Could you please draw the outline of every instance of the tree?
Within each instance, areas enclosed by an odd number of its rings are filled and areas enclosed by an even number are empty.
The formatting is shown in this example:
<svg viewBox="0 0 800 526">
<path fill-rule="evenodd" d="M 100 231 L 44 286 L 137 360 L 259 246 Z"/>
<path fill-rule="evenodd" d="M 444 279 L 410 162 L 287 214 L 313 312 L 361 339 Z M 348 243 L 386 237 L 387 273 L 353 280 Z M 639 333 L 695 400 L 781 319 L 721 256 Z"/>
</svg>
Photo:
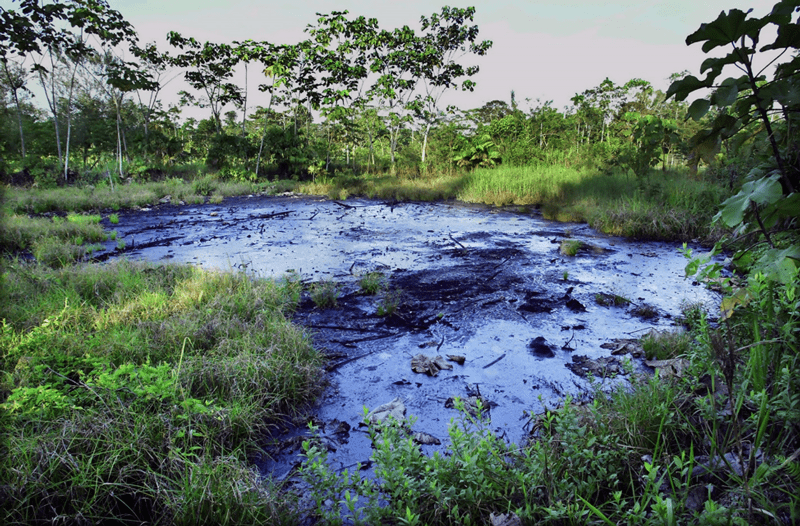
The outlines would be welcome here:
<svg viewBox="0 0 800 526">
<path fill-rule="evenodd" d="M 343 131 L 342 140 L 349 165 L 350 153 L 356 144 L 355 129 L 355 116 L 358 110 L 364 108 L 368 102 L 368 95 L 366 89 L 369 72 L 369 59 L 380 42 L 377 19 L 360 16 L 352 20 L 346 17 L 347 11 L 319 15 L 316 25 L 309 25 L 305 31 L 311 36 L 310 45 L 305 48 L 319 75 L 319 94 L 314 100 L 314 107 L 322 110 L 322 114 L 333 124 L 340 124 Z M 327 150 L 330 151 L 331 144 L 328 140 Z"/>
<path fill-rule="evenodd" d="M 155 43 L 149 43 L 142 47 L 134 46 L 132 50 L 134 55 L 139 61 L 141 70 L 146 72 L 151 84 L 142 83 L 136 91 L 138 101 L 143 113 L 145 144 L 145 152 L 148 152 L 150 145 L 150 122 L 160 106 L 159 95 L 161 89 L 167 84 L 176 78 L 178 74 L 171 74 L 170 70 L 171 62 L 169 55 L 159 51 Z M 149 93 L 146 103 L 142 95 L 143 92 Z"/>
<path fill-rule="evenodd" d="M 26 152 L 24 136 L 22 112 L 22 97 L 30 91 L 26 88 L 27 79 L 29 74 L 21 63 L 13 62 L 6 60 L 2 60 L 2 83 L 11 94 L 13 99 L 17 116 L 20 141 L 21 155 L 24 162 L 26 156 Z"/>
<path fill-rule="evenodd" d="M 63 57 L 68 57 L 74 65 L 95 52 L 88 44 L 89 37 L 94 37 L 104 45 L 116 46 L 126 41 L 132 44 L 136 42 L 136 34 L 131 25 L 104 0 L 73 0 L 59 1 L 19 0 L 20 10 L 0 8 L 0 62 L 4 63 L 12 56 L 38 56 L 42 58 L 32 66 L 45 87 L 53 114 L 59 158 L 63 163 L 58 125 L 57 102 L 55 98 L 55 67 Z M 77 69 L 73 69 L 70 82 L 70 94 Z M 44 66 L 44 56 L 49 56 L 50 70 Z M 48 89 L 45 79 L 48 75 L 50 84 Z M 72 29 L 79 30 L 77 36 Z"/>
<path fill-rule="evenodd" d="M 512 110 L 506 102 L 501 100 L 494 100 L 485 104 L 480 108 L 472 110 L 468 112 L 469 117 L 474 120 L 476 124 L 489 125 L 495 121 L 503 118 L 512 113 Z"/>
<path fill-rule="evenodd" d="M 211 110 L 217 133 L 221 133 L 222 129 L 221 113 L 225 105 L 229 103 L 243 104 L 243 97 L 241 89 L 235 84 L 229 81 L 233 75 L 234 68 L 241 58 L 234 52 L 234 48 L 230 45 L 207 42 L 201 44 L 192 37 L 186 38 L 173 31 L 168 34 L 168 40 L 171 45 L 185 51 L 173 58 L 173 62 L 176 66 L 188 68 L 184 75 L 187 82 L 195 89 L 203 93 L 205 98 L 192 100 L 201 108 L 207 107 Z"/>
<path fill-rule="evenodd" d="M 378 100 L 379 107 L 386 112 L 387 127 L 389 134 L 389 147 L 393 174 L 396 170 L 396 153 L 401 129 L 411 120 L 411 111 L 409 104 L 417 86 L 419 78 L 416 74 L 414 66 L 416 39 L 414 31 L 407 26 L 390 31 L 383 30 L 379 33 L 370 64 L 370 71 L 379 76 L 370 88 L 370 98 Z"/>
<path fill-rule="evenodd" d="M 443 7 L 440 14 L 435 13 L 428 17 L 421 17 L 421 34 L 413 41 L 414 51 L 409 65 L 413 74 L 420 79 L 423 90 L 409 105 L 415 115 L 422 123 L 423 139 L 421 149 L 421 162 L 425 164 L 428 137 L 431 127 L 443 113 L 439 106 L 442 95 L 451 88 L 473 91 L 476 83 L 468 78 L 478 73 L 479 66 L 464 66 L 456 61 L 468 52 L 482 57 L 493 46 L 491 41 L 476 42 L 480 30 L 477 25 L 467 25 L 474 20 L 475 7 L 457 8 Z M 459 79 L 463 79 L 459 85 Z"/>
<path fill-rule="evenodd" d="M 721 13 L 715 21 L 703 25 L 686 39 L 687 46 L 700 42 L 705 53 L 721 47 L 731 48 L 725 56 L 708 58 L 701 65 L 700 74 L 707 72 L 703 81 L 691 75 L 674 82 L 666 95 L 681 101 L 699 90 L 711 90 L 710 97 L 697 99 L 689 106 L 688 116 L 698 121 L 714 106 L 718 111 L 710 129 L 701 131 L 707 138 L 732 139 L 737 147 L 747 141 L 758 140 L 768 145 L 769 155 L 750 171 L 744 184 L 738 193 L 724 202 L 716 219 L 733 228 L 738 237 L 759 236 L 768 247 L 756 264 L 761 270 L 774 277 L 785 280 L 800 260 L 800 246 L 778 247 L 772 236 L 781 231 L 796 232 L 800 209 L 800 195 L 797 190 L 800 179 L 800 146 L 794 121 L 800 108 L 800 27 L 796 19 L 797 2 L 778 2 L 768 15 L 758 18 L 749 17 L 750 13 L 735 9 Z M 771 77 L 767 75 L 767 68 L 778 59 L 764 56 L 770 52 L 777 52 L 779 58 L 790 51 L 792 58 L 778 64 Z M 770 26 L 778 32 L 775 41 L 759 47 L 762 30 Z M 719 80 L 722 72 L 731 66 L 739 70 L 738 75 Z M 738 261 L 744 262 L 753 258 L 750 249 L 737 252 Z M 757 66 L 758 61 L 767 62 L 763 67 Z"/>
</svg>

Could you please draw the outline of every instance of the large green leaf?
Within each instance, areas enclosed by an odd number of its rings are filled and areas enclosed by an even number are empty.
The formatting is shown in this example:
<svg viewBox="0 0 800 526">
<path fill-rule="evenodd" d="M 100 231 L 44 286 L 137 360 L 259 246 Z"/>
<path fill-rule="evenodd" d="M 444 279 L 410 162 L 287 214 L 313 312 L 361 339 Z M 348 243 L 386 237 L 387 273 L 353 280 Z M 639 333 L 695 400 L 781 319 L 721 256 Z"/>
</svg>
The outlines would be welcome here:
<svg viewBox="0 0 800 526">
<path fill-rule="evenodd" d="M 710 100 L 704 99 L 698 99 L 693 102 L 688 109 L 687 113 L 689 117 L 696 121 L 698 121 L 707 114 L 710 108 L 711 104 Z"/>
<path fill-rule="evenodd" d="M 732 78 L 727 78 L 722 82 L 713 95 L 711 100 L 717 107 L 726 107 L 732 105 L 737 99 L 739 89 L 738 82 Z"/>
<path fill-rule="evenodd" d="M 766 177 L 745 183 L 739 193 L 733 196 L 722 203 L 721 209 L 716 218 L 721 219 L 726 226 L 730 227 L 734 227 L 742 223 L 745 214 L 752 203 L 763 206 L 769 204 L 777 202 L 783 195 L 781 186 L 779 181 L 780 176 L 776 174 Z"/>
<path fill-rule="evenodd" d="M 757 41 L 760 30 L 768 23 L 768 19 L 747 19 L 747 13 L 737 9 L 732 9 L 727 13 L 721 12 L 717 19 L 710 23 L 702 24 L 698 30 L 687 37 L 686 41 L 687 45 L 699 42 L 704 42 L 702 49 L 706 53 L 717 47 L 725 46 L 738 41 L 745 35 Z"/>
<path fill-rule="evenodd" d="M 742 55 L 739 53 L 754 54 L 753 50 L 748 48 L 739 52 L 734 51 L 725 56 L 720 58 L 712 57 L 705 59 L 701 65 L 700 73 L 705 73 L 706 71 L 711 70 L 712 79 L 720 74 L 724 66 L 739 63 L 741 62 Z"/>
<path fill-rule="evenodd" d="M 707 79 L 702 81 L 694 76 L 690 75 L 672 83 L 668 89 L 666 96 L 667 99 L 674 95 L 677 101 L 681 101 L 685 100 L 689 94 L 697 90 L 710 87 L 713 83 Z"/>
<path fill-rule="evenodd" d="M 791 107 L 800 104 L 800 85 L 793 79 L 781 79 L 770 84 L 759 90 L 759 95 L 762 100 L 767 99 L 771 99 L 779 102 L 782 106 Z"/>
<path fill-rule="evenodd" d="M 797 267 L 800 266 L 800 247 L 795 246 L 784 249 L 772 249 L 768 250 L 761 256 L 756 264 L 756 268 L 763 272 L 768 278 L 784 283 L 791 283 L 797 276 Z"/>
<path fill-rule="evenodd" d="M 796 49 L 800 47 L 800 29 L 797 23 L 791 24 L 791 13 L 796 6 L 796 2 L 781 2 L 784 4 L 794 4 L 788 14 L 781 14 L 775 15 L 776 11 L 780 4 L 775 6 L 771 15 L 772 22 L 778 25 L 778 28 L 776 40 L 771 44 L 764 46 L 761 51 L 777 49 L 792 48 Z"/>
</svg>

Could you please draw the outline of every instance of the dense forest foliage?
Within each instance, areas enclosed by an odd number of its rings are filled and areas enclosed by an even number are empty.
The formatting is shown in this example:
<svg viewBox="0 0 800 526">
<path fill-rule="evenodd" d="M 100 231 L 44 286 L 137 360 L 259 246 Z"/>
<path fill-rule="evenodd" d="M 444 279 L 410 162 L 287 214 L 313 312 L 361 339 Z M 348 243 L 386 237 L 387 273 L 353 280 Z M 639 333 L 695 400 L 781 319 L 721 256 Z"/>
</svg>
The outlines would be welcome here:
<svg viewBox="0 0 800 526">
<path fill-rule="evenodd" d="M 549 101 L 518 101 L 509 89 L 509 101 L 495 100 L 473 110 L 442 106 L 444 92 L 454 89 L 474 90 L 477 67 L 467 65 L 470 56 L 490 53 L 491 42 L 478 40 L 478 25 L 473 25 L 474 9 L 445 8 L 421 20 L 421 30 L 381 28 L 378 21 L 336 12 L 321 16 L 305 30 L 309 38 L 292 46 L 250 41 L 226 43 L 203 42 L 170 32 L 168 49 L 158 49 L 155 44 L 139 45 L 132 27 L 105 3 L 56 3 L 58 10 L 23 1 L 18 10 L 3 10 L 4 29 L 11 30 L 1 49 L 2 75 L 0 149 L 5 175 L 16 174 L 41 185 L 96 179 L 108 171 L 121 178 L 151 179 L 169 167 L 200 161 L 226 177 L 254 180 L 270 177 L 315 178 L 321 174 L 387 172 L 411 175 L 466 170 L 477 166 L 549 164 L 631 170 L 643 176 L 655 164 L 666 167 L 712 161 L 720 151 L 718 142 L 695 137 L 701 125 L 684 119 L 688 104 L 667 98 L 643 79 L 631 79 L 619 84 L 609 79 L 574 96 L 570 107 L 558 109 Z M 268 106 L 249 107 L 247 87 L 233 82 L 237 70 L 261 77 L 260 90 L 269 94 Z M 182 75 L 192 89 L 181 92 L 181 103 L 164 107 L 161 99 L 170 79 Z M 207 119 L 180 118 L 186 106 L 204 108 Z M 33 86 L 45 101 L 31 99 Z"/>
</svg>

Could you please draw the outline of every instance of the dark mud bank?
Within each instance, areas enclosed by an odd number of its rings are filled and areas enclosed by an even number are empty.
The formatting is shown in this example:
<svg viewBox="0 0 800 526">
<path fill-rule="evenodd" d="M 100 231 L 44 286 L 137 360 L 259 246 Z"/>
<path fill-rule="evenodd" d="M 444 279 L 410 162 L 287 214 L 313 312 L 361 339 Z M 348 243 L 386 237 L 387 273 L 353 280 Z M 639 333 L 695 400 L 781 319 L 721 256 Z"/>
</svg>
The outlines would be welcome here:
<svg viewBox="0 0 800 526">
<path fill-rule="evenodd" d="M 480 396 L 489 406 L 492 428 L 514 441 L 523 438 L 531 414 L 556 405 L 568 394 L 581 398 L 588 392 L 587 367 L 606 386 L 626 376 L 625 356 L 611 357 L 612 342 L 672 326 L 683 302 L 713 304 L 711 293 L 683 278 L 684 260 L 672 244 L 633 241 L 601 235 L 584 225 L 551 222 L 512 210 L 451 203 L 385 203 L 361 199 L 336 202 L 306 196 L 233 198 L 218 205 L 170 206 L 120 214 L 120 223 L 112 226 L 126 242 L 125 253 L 134 258 L 177 261 L 224 269 L 243 269 L 261 276 L 280 276 L 294 270 L 306 281 L 334 280 L 340 287 L 337 308 L 318 308 L 305 292 L 294 321 L 308 328 L 317 346 L 329 355 L 328 388 L 313 413 L 338 468 L 369 460 L 370 446 L 362 421 L 364 406 L 371 409 L 398 398 L 418 421 L 413 428 L 445 442 L 449 420 L 459 415 L 452 405 L 452 397 Z M 262 469 L 282 478 L 298 460 L 299 440 L 304 428 L 290 428 L 268 446 Z M 358 286 L 359 278 L 370 271 L 382 271 L 393 297 L 363 295 Z M 559 248 L 565 239 L 581 242 L 575 256 L 562 255 Z M 608 299 L 616 296 L 631 300 L 616 307 Z M 633 368 L 644 367 L 634 358 Z"/>
</svg>

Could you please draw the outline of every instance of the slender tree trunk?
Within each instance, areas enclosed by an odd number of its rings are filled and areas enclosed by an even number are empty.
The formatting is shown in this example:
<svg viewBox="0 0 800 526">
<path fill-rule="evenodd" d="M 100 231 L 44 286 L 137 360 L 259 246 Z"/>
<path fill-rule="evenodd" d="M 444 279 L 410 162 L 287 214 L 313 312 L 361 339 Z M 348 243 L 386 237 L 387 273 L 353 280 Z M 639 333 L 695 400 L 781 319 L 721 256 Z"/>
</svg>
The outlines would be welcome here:
<svg viewBox="0 0 800 526">
<path fill-rule="evenodd" d="M 308 147 L 310 143 L 310 126 L 311 120 L 310 101 L 311 100 L 307 99 L 307 105 L 306 110 L 307 108 L 306 125 L 306 147 Z"/>
<path fill-rule="evenodd" d="M 26 157 L 26 150 L 25 146 L 21 107 L 18 95 L 18 90 L 24 86 L 24 77 L 14 78 L 8 68 L 8 64 L 6 60 L 2 61 L 5 74 L 11 90 L 15 105 L 17 116 L 20 137 L 22 161 L 24 161 Z"/>
<path fill-rule="evenodd" d="M 71 127 L 71 108 L 74 86 L 74 82 L 79 62 L 75 61 L 75 65 L 70 80 L 67 103 L 67 132 L 65 148 L 64 167 L 64 178 L 65 182 L 68 181 L 68 173 L 70 157 Z"/>
<path fill-rule="evenodd" d="M 374 153 L 373 143 L 374 143 L 373 131 L 371 127 L 369 129 L 368 127 L 369 141 L 369 155 L 370 163 L 373 167 L 375 166 Z"/>
<path fill-rule="evenodd" d="M 63 163 L 58 116 L 55 87 L 55 62 L 53 50 L 51 48 L 49 55 L 51 65 L 50 78 L 50 86 L 46 81 L 44 72 L 40 69 L 39 74 L 39 78 L 53 117 L 55 132 L 55 142 L 56 142 L 59 165 Z"/>
<path fill-rule="evenodd" d="M 256 177 L 258 177 L 262 155 L 266 134 L 268 127 L 268 121 L 271 108 L 273 101 L 274 94 L 271 90 L 270 95 L 270 99 L 267 110 L 264 117 L 264 122 L 257 160 L 255 170 Z M 274 90 L 274 76 L 272 86 Z"/>
<path fill-rule="evenodd" d="M 421 156 L 421 162 L 424 163 L 426 162 L 426 154 L 428 139 L 429 132 L 431 127 L 431 122 L 426 123 L 426 124 L 423 136 L 423 140 Z"/>
<path fill-rule="evenodd" d="M 116 120 L 117 142 L 118 166 L 120 180 L 124 179 L 123 178 L 123 168 L 122 164 L 123 148 L 122 144 L 121 121 L 121 112 L 120 108 L 122 96 L 118 98 L 112 95 L 114 101 L 116 112 Z"/>
<path fill-rule="evenodd" d="M 247 96 L 248 94 L 247 87 L 248 69 L 246 61 L 244 64 L 245 73 L 244 90 L 243 110 L 242 123 L 242 137 L 244 138 L 246 135 L 246 127 L 247 105 Z"/>
</svg>

